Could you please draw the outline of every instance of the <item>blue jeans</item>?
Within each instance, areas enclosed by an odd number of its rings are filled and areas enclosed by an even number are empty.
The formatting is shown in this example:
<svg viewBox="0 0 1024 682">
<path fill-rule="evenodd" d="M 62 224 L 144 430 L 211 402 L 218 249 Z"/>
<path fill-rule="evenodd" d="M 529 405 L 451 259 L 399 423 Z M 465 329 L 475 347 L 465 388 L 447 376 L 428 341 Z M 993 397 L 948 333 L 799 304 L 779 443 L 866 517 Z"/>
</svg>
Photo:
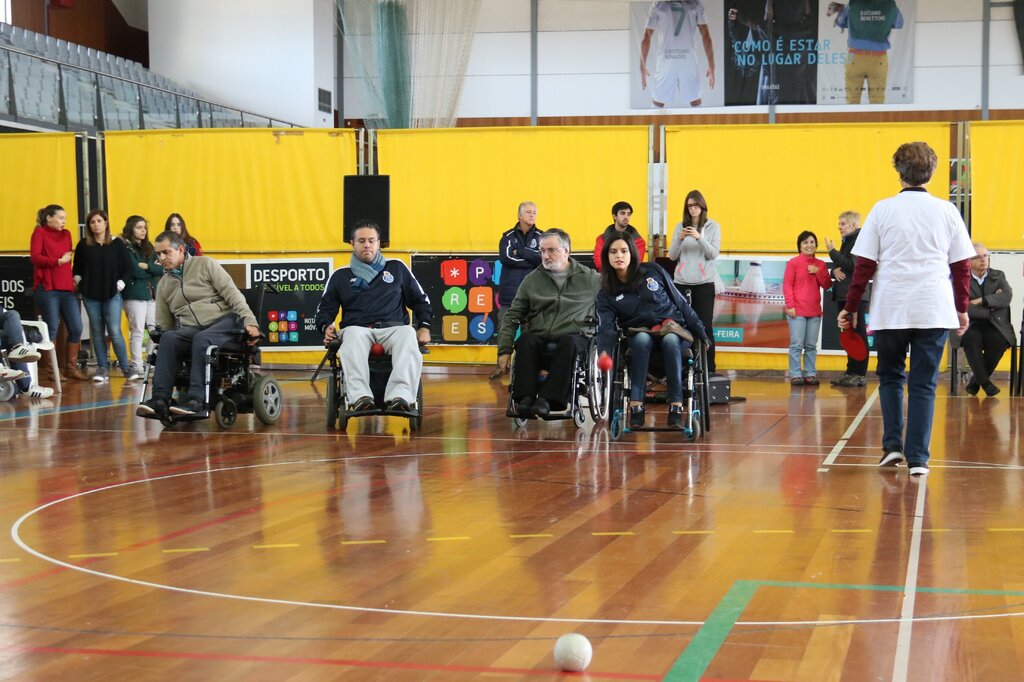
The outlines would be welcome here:
<svg viewBox="0 0 1024 682">
<path fill-rule="evenodd" d="M 683 398 L 682 377 L 682 350 L 690 346 L 676 334 L 667 334 L 659 338 L 666 377 L 668 403 L 681 403 Z M 630 400 L 643 402 L 646 391 L 646 381 L 651 353 L 655 342 L 653 337 L 647 333 L 639 333 L 629 338 L 629 346 L 631 354 L 630 367 L 631 384 L 630 389 Z"/>
<path fill-rule="evenodd" d="M 791 378 L 798 378 L 802 376 L 816 376 L 816 365 L 817 343 L 822 317 L 798 317 L 787 318 L 790 332 L 789 359 L 789 370 Z M 801 375 L 801 352 L 803 356 L 803 370 Z"/>
<path fill-rule="evenodd" d="M 875 331 L 875 347 L 877 351 L 877 374 L 880 380 L 879 393 L 884 425 L 883 448 L 885 452 L 898 451 L 903 453 L 909 466 L 926 465 L 930 456 L 929 449 L 939 366 L 948 334 L 946 329 L 896 329 Z M 906 433 L 904 438 L 903 399 L 904 382 L 908 390 Z M 908 348 L 910 355 L 909 379 L 905 369 Z"/>
<path fill-rule="evenodd" d="M 100 368 L 107 369 L 109 365 L 105 336 L 109 335 L 118 363 L 122 370 L 127 371 L 129 366 L 124 338 L 122 334 L 120 321 L 122 305 L 120 293 L 105 301 L 83 298 L 84 303 L 90 324 L 91 343 Z"/>
<path fill-rule="evenodd" d="M 48 333 L 51 341 L 56 341 L 58 334 L 58 324 L 62 317 L 66 326 L 68 343 L 80 343 L 83 329 L 78 298 L 73 292 L 68 291 L 46 290 L 40 285 L 34 291 L 35 302 L 48 328 Z"/>
</svg>

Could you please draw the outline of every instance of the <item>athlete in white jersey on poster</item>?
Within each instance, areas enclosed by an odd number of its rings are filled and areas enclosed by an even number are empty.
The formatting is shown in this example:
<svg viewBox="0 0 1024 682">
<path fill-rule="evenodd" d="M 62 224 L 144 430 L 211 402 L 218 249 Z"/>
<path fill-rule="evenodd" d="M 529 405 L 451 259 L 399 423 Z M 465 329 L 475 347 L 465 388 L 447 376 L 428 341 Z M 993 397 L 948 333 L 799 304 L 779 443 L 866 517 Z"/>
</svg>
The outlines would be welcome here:
<svg viewBox="0 0 1024 682">
<path fill-rule="evenodd" d="M 702 0 L 671 0 L 652 3 L 641 44 L 640 66 L 642 87 L 647 91 L 650 72 L 647 66 L 652 40 L 656 38 L 653 83 L 651 94 L 652 103 L 657 107 L 688 102 L 692 107 L 702 104 L 701 83 L 698 59 L 695 49 L 695 34 L 700 32 L 707 60 L 707 76 L 709 88 L 714 89 L 715 79 L 714 51 Z"/>
</svg>

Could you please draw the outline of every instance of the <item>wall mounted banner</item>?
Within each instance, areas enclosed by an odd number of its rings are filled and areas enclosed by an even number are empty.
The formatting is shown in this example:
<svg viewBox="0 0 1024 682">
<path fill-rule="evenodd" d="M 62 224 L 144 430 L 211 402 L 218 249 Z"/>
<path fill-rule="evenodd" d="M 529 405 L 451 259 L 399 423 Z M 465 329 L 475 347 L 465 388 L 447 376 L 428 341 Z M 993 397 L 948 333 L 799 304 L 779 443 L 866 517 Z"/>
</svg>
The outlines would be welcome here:
<svg viewBox="0 0 1024 682">
<path fill-rule="evenodd" d="M 698 0 L 631 2 L 631 37 L 634 48 L 631 59 L 631 107 L 638 109 L 652 109 L 760 105 L 873 104 L 912 103 L 913 50 L 916 0 L 854 0 L 844 3 L 821 0 L 728 0 L 724 3 Z"/>
<path fill-rule="evenodd" d="M 285 260 L 219 261 L 245 296 L 250 307 L 258 320 L 260 329 L 267 337 L 260 347 L 262 352 L 311 350 L 323 351 L 323 335 L 317 332 L 315 326 L 315 313 L 327 282 L 334 270 L 332 258 L 325 259 Z M 274 289 L 267 289 L 266 284 Z"/>
<path fill-rule="evenodd" d="M 31 292 L 33 277 L 33 268 L 28 256 L 0 256 L 0 305 L 9 310 L 16 310 L 23 319 L 33 320 L 37 319 Z"/>
</svg>

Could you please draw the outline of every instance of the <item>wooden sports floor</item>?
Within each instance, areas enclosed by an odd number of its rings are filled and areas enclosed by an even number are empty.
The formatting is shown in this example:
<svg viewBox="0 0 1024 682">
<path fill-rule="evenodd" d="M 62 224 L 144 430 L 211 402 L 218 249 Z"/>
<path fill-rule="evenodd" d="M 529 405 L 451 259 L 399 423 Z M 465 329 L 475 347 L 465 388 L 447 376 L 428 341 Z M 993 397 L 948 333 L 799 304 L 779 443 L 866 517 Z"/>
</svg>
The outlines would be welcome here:
<svg viewBox="0 0 1024 682">
<path fill-rule="evenodd" d="M 425 374 L 426 417 L 414 436 L 400 418 L 353 419 L 346 434 L 326 429 L 323 383 L 309 384 L 309 372 L 276 372 L 286 400 L 280 424 L 265 428 L 246 414 L 227 432 L 210 421 L 170 428 L 132 416 L 139 391 L 116 379 L 107 385 L 67 384 L 63 396 L 36 405 L 24 399 L 0 404 L 0 610 L 0 678 L 18 680 L 392 680 L 559 679 L 551 651 L 558 635 L 579 631 L 591 640 L 595 654 L 587 673 L 566 679 L 830 681 L 1024 680 L 1024 466 L 1021 398 L 995 397 L 950 396 L 944 374 L 937 404 L 930 476 L 911 481 L 905 469 L 878 471 L 881 420 L 874 378 L 865 389 L 791 388 L 781 376 L 739 376 L 733 387 L 747 402 L 712 407 L 712 431 L 694 445 L 672 432 L 629 433 L 614 443 L 605 427 L 579 430 L 570 422 L 536 423 L 517 431 L 504 415 L 505 387 L 477 373 Z"/>
</svg>

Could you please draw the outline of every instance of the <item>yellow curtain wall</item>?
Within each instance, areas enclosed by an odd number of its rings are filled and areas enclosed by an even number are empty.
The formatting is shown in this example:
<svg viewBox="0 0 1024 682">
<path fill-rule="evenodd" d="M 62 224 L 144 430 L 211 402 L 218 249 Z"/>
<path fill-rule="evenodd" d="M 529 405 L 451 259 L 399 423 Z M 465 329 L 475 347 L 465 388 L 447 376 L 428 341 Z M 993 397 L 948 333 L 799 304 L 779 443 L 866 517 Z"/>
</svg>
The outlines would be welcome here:
<svg viewBox="0 0 1024 682">
<path fill-rule="evenodd" d="M 0 250 L 27 253 L 38 210 L 48 204 L 57 204 L 66 208 L 68 227 L 77 242 L 77 224 L 81 218 L 78 213 L 75 133 L 44 134 L 29 133 L 0 135 L 0 185 L 3 189 L 3 199 L 0 203 Z"/>
<path fill-rule="evenodd" d="M 628 201 L 634 208 L 633 223 L 643 235 L 648 232 L 647 188 L 650 133 L 647 126 L 579 127 L 553 127 L 422 130 L 383 130 L 378 133 L 379 173 L 391 176 L 391 248 L 424 251 L 496 251 L 501 234 L 516 223 L 518 203 L 528 200 L 538 204 L 538 226 L 543 229 L 558 227 L 570 233 L 575 251 L 592 251 L 596 236 L 611 223 L 611 206 L 618 200 Z"/>
<path fill-rule="evenodd" d="M 816 232 L 822 249 L 825 235 L 837 240 L 837 216 L 847 209 L 866 215 L 876 201 L 899 192 L 899 182 L 890 160 L 901 143 L 922 140 L 931 144 L 939 158 L 935 176 L 928 190 L 940 197 L 948 196 L 949 123 L 923 124 L 855 124 L 704 126 L 666 126 L 666 157 L 668 164 L 668 186 L 669 235 L 681 218 L 686 192 L 698 188 L 708 201 L 709 216 L 721 224 L 723 251 L 739 251 L 796 253 L 796 236 L 804 229 Z"/>
<path fill-rule="evenodd" d="M 1024 182 L 1024 121 L 972 122 L 970 128 L 972 203 L 971 201 L 972 239 L 983 242 L 989 250 L 1021 250 L 1024 242 L 1024 228 L 1021 221 L 1024 216 L 1024 196 L 1021 191 Z"/>
<path fill-rule="evenodd" d="M 332 251 L 343 244 L 343 176 L 356 174 L 355 132 L 350 130 L 242 129 L 113 132 L 106 135 L 107 190 L 112 227 L 119 231 L 128 215 L 139 213 L 151 221 L 151 237 L 163 229 L 165 218 L 172 212 L 182 213 L 191 234 L 201 242 L 204 252 L 273 251 Z"/>
</svg>

